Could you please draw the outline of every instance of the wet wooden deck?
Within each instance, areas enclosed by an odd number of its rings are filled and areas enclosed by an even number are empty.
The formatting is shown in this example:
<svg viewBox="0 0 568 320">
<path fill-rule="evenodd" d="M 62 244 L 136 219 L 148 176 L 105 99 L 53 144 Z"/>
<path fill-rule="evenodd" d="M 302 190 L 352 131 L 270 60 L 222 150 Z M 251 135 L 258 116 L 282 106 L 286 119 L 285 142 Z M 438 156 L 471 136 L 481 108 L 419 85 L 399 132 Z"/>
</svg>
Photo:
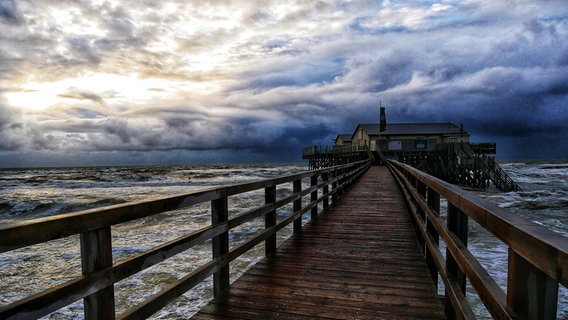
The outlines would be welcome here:
<svg viewBox="0 0 568 320">
<path fill-rule="evenodd" d="M 194 319 L 444 319 L 443 305 L 439 298 L 425 262 L 420 253 L 402 195 L 386 167 L 374 167 L 368 170 L 327 214 L 322 215 L 280 246 L 275 255 L 265 258 L 233 283 L 230 287 L 195 315 Z"/>
</svg>

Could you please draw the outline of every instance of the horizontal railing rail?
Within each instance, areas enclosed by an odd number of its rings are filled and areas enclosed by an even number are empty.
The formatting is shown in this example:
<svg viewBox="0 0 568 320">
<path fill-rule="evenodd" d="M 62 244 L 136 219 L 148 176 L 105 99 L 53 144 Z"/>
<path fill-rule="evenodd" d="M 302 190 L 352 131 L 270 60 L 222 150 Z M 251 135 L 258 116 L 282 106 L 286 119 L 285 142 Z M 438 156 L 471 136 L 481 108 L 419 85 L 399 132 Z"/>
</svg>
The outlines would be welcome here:
<svg viewBox="0 0 568 320">
<path fill-rule="evenodd" d="M 503 170 L 499 164 L 495 162 L 494 158 L 488 158 L 487 161 L 489 172 L 489 176 L 491 180 L 492 180 L 499 190 L 510 191 L 523 191 L 513 179 Z"/>
<path fill-rule="evenodd" d="M 359 153 L 366 153 L 370 149 L 366 146 L 352 145 L 343 146 L 335 145 L 329 145 L 327 146 L 314 146 L 308 147 L 303 149 L 303 153 L 302 154 L 304 158 L 311 156 L 322 155 L 335 156 L 339 156 L 348 154 Z"/>
<path fill-rule="evenodd" d="M 372 160 L 372 155 L 368 147 L 355 145 L 343 146 L 334 145 L 330 146 L 312 146 L 304 149 L 302 158 L 309 160 L 309 169 L 314 170 L 355 162 L 366 160 Z"/>
<path fill-rule="evenodd" d="M 559 285 L 568 286 L 568 239 L 562 235 L 505 210 L 457 187 L 404 164 L 394 161 L 388 161 L 389 167 L 395 176 L 407 200 L 432 276 L 437 284 L 439 275 L 444 284 L 448 318 L 469 319 L 476 318 L 466 298 L 466 280 L 470 283 L 492 317 L 498 319 L 556 319 Z M 507 285 L 506 294 L 468 248 L 468 222 L 471 218 L 508 247 Z M 446 221 L 440 216 L 440 198 L 447 200 Z M 440 237 L 446 246 L 445 257 L 440 248 Z"/>
<path fill-rule="evenodd" d="M 37 318 L 43 316 L 83 299 L 85 319 L 116 319 L 114 284 L 200 244 L 210 245 L 213 253 L 213 258 L 185 276 L 118 316 L 122 319 L 132 319 L 147 318 L 213 274 L 213 289 L 215 296 L 230 285 L 229 263 L 264 241 L 266 255 L 276 251 L 276 233 L 292 223 L 295 232 L 301 229 L 303 215 L 310 211 L 312 219 L 329 207 L 346 188 L 369 168 L 371 161 L 362 161 L 344 165 L 266 180 L 220 187 L 215 187 L 159 199 L 134 202 L 32 220 L 15 224 L 0 226 L 0 253 L 75 235 L 80 234 L 81 276 L 0 307 L 0 319 Z M 140 219 L 176 209 L 189 207 L 210 202 L 211 224 L 113 264 L 111 237 L 112 233 L 111 226 Z M 265 190 L 264 202 L 245 212 L 229 218 L 228 197 L 257 190 Z M 265 219 L 265 228 L 243 243 L 229 244 L 229 230 L 264 215 Z M 277 200 L 277 186 L 292 182 L 293 194 Z M 277 222 L 276 209 L 291 203 L 293 208 L 286 217 Z M 303 201 L 309 194 L 309 203 Z M 308 184 L 307 189 L 301 186 Z"/>
</svg>

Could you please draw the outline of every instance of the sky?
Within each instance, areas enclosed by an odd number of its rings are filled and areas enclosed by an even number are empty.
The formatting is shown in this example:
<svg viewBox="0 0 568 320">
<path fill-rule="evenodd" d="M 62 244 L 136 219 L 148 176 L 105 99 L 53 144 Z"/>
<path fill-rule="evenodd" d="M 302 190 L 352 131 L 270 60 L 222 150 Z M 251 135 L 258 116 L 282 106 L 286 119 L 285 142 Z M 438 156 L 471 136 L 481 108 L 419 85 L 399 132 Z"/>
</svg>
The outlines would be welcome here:
<svg viewBox="0 0 568 320">
<path fill-rule="evenodd" d="M 330 145 L 337 134 L 352 133 L 358 123 L 379 123 L 379 103 L 386 107 L 387 122 L 451 122 L 464 125 L 474 142 L 497 142 L 498 159 L 568 158 L 568 5 L 566 0 L 318 1 L 246 1 L 124 0 L 116 1 L 0 0 L 0 167 L 288 162 L 301 160 L 301 150 L 310 145 Z"/>
</svg>

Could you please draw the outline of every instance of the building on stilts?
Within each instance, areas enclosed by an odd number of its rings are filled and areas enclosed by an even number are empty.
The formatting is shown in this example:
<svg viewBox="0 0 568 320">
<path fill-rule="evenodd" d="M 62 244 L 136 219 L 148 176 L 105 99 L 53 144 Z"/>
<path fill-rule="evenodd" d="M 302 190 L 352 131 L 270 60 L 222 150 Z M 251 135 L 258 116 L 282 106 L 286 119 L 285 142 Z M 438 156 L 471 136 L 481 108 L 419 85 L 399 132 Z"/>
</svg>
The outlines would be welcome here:
<svg viewBox="0 0 568 320">
<path fill-rule="evenodd" d="M 338 134 L 332 146 L 312 146 L 304 149 L 303 158 L 308 160 L 311 169 L 317 169 L 337 165 L 368 158 L 378 165 L 383 163 L 389 158 L 412 166 L 434 176 L 451 183 L 474 188 L 484 189 L 492 183 L 501 191 L 517 191 L 521 189 L 495 161 L 496 149 L 496 142 L 472 143 L 469 134 L 462 125 L 457 125 L 451 122 L 435 123 L 388 123 L 381 121 L 382 123 L 358 124 L 352 134 Z M 381 109 L 381 119 L 384 119 L 384 108 Z"/>
</svg>

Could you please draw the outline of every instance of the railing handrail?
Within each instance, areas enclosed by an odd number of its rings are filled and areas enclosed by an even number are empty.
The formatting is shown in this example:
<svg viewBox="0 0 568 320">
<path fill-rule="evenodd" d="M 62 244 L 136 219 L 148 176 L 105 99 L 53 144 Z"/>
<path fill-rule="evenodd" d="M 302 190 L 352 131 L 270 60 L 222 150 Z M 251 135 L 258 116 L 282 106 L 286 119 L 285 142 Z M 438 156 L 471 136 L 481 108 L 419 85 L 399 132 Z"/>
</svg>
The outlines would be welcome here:
<svg viewBox="0 0 568 320">
<path fill-rule="evenodd" d="M 338 155 L 351 153 L 358 152 L 367 152 L 369 147 L 365 145 L 359 146 L 361 145 L 326 145 L 324 146 L 311 146 L 303 149 L 303 156 L 311 156 L 323 154 L 327 154 Z"/>
<path fill-rule="evenodd" d="M 99 208 L 90 209 L 47 217 L 32 219 L 8 224 L 0 225 L 0 253 L 35 244 L 66 237 L 105 226 L 110 226 L 143 218 L 152 215 L 164 212 L 187 207 L 200 203 L 264 188 L 330 172 L 339 168 L 353 167 L 352 163 L 331 168 L 327 168 L 274 178 L 223 186 L 210 187 L 176 195 L 161 197 L 149 200 L 136 201 Z M 20 236 L 25 233 L 26 239 Z M 354 165 L 359 165 L 363 162 L 359 162 Z"/>
<path fill-rule="evenodd" d="M 499 164 L 495 162 L 494 158 L 488 158 L 488 165 L 490 169 L 490 177 L 493 177 L 493 181 L 498 188 L 503 190 L 503 186 L 507 191 L 523 191 L 520 187 L 504 170 Z"/>
<path fill-rule="evenodd" d="M 465 318 L 474 317 L 465 300 L 465 281 L 467 277 L 492 316 L 498 318 L 532 317 L 540 318 L 544 315 L 556 314 L 556 302 L 546 301 L 557 296 L 559 283 L 568 287 L 568 242 L 566 237 L 503 209 L 498 206 L 446 182 L 422 172 L 408 165 L 389 160 L 389 165 L 405 194 L 415 221 L 419 228 L 426 256 L 431 258 L 431 268 L 436 268 L 445 283 L 447 296 L 451 301 L 455 312 Z M 508 283 L 506 295 L 467 248 L 467 218 L 472 219 L 506 245 L 509 249 Z M 447 228 L 439 216 L 440 198 L 445 198 L 448 204 Z M 444 240 L 448 249 L 444 260 L 438 246 L 438 236 Z M 527 307 L 531 299 L 541 299 L 538 306 Z M 529 273 L 535 283 L 529 290 L 527 278 Z"/>
<path fill-rule="evenodd" d="M 0 306 L 0 318 L 37 317 L 43 316 L 81 299 L 85 299 L 85 315 L 87 319 L 111 319 L 115 317 L 113 284 L 135 274 L 205 241 L 212 239 L 214 258 L 171 286 L 147 299 L 120 317 L 125 319 L 145 317 L 162 308 L 169 302 L 213 274 L 215 294 L 229 285 L 229 263 L 262 241 L 266 241 L 267 254 L 276 247 L 276 232 L 294 222 L 294 230 L 301 228 L 301 218 L 304 213 L 311 211 L 312 218 L 318 214 L 318 204 L 323 203 L 324 212 L 331 198 L 332 203 L 341 192 L 370 167 L 370 161 L 361 161 L 348 164 L 276 178 L 225 186 L 213 187 L 159 199 L 140 201 L 32 220 L 0 226 L 0 253 L 77 234 L 81 235 L 81 255 L 83 275 L 4 306 Z M 112 263 L 111 226 L 164 212 L 211 201 L 212 224 L 116 263 Z M 228 219 L 227 197 L 261 189 L 265 190 L 265 202 L 246 212 Z M 229 250 L 229 230 L 253 219 L 265 215 L 266 228 L 244 243 Z M 276 187 L 285 183 L 294 183 L 293 194 L 282 199 L 276 200 Z M 287 204 L 293 204 L 294 208 L 290 216 L 277 223 L 276 218 L 276 209 Z M 310 178 L 310 187 L 305 189 L 300 185 L 305 178 Z M 304 206 L 301 199 L 310 194 L 310 203 Z M 109 309 L 104 312 L 97 310 L 97 306 Z"/>
</svg>

